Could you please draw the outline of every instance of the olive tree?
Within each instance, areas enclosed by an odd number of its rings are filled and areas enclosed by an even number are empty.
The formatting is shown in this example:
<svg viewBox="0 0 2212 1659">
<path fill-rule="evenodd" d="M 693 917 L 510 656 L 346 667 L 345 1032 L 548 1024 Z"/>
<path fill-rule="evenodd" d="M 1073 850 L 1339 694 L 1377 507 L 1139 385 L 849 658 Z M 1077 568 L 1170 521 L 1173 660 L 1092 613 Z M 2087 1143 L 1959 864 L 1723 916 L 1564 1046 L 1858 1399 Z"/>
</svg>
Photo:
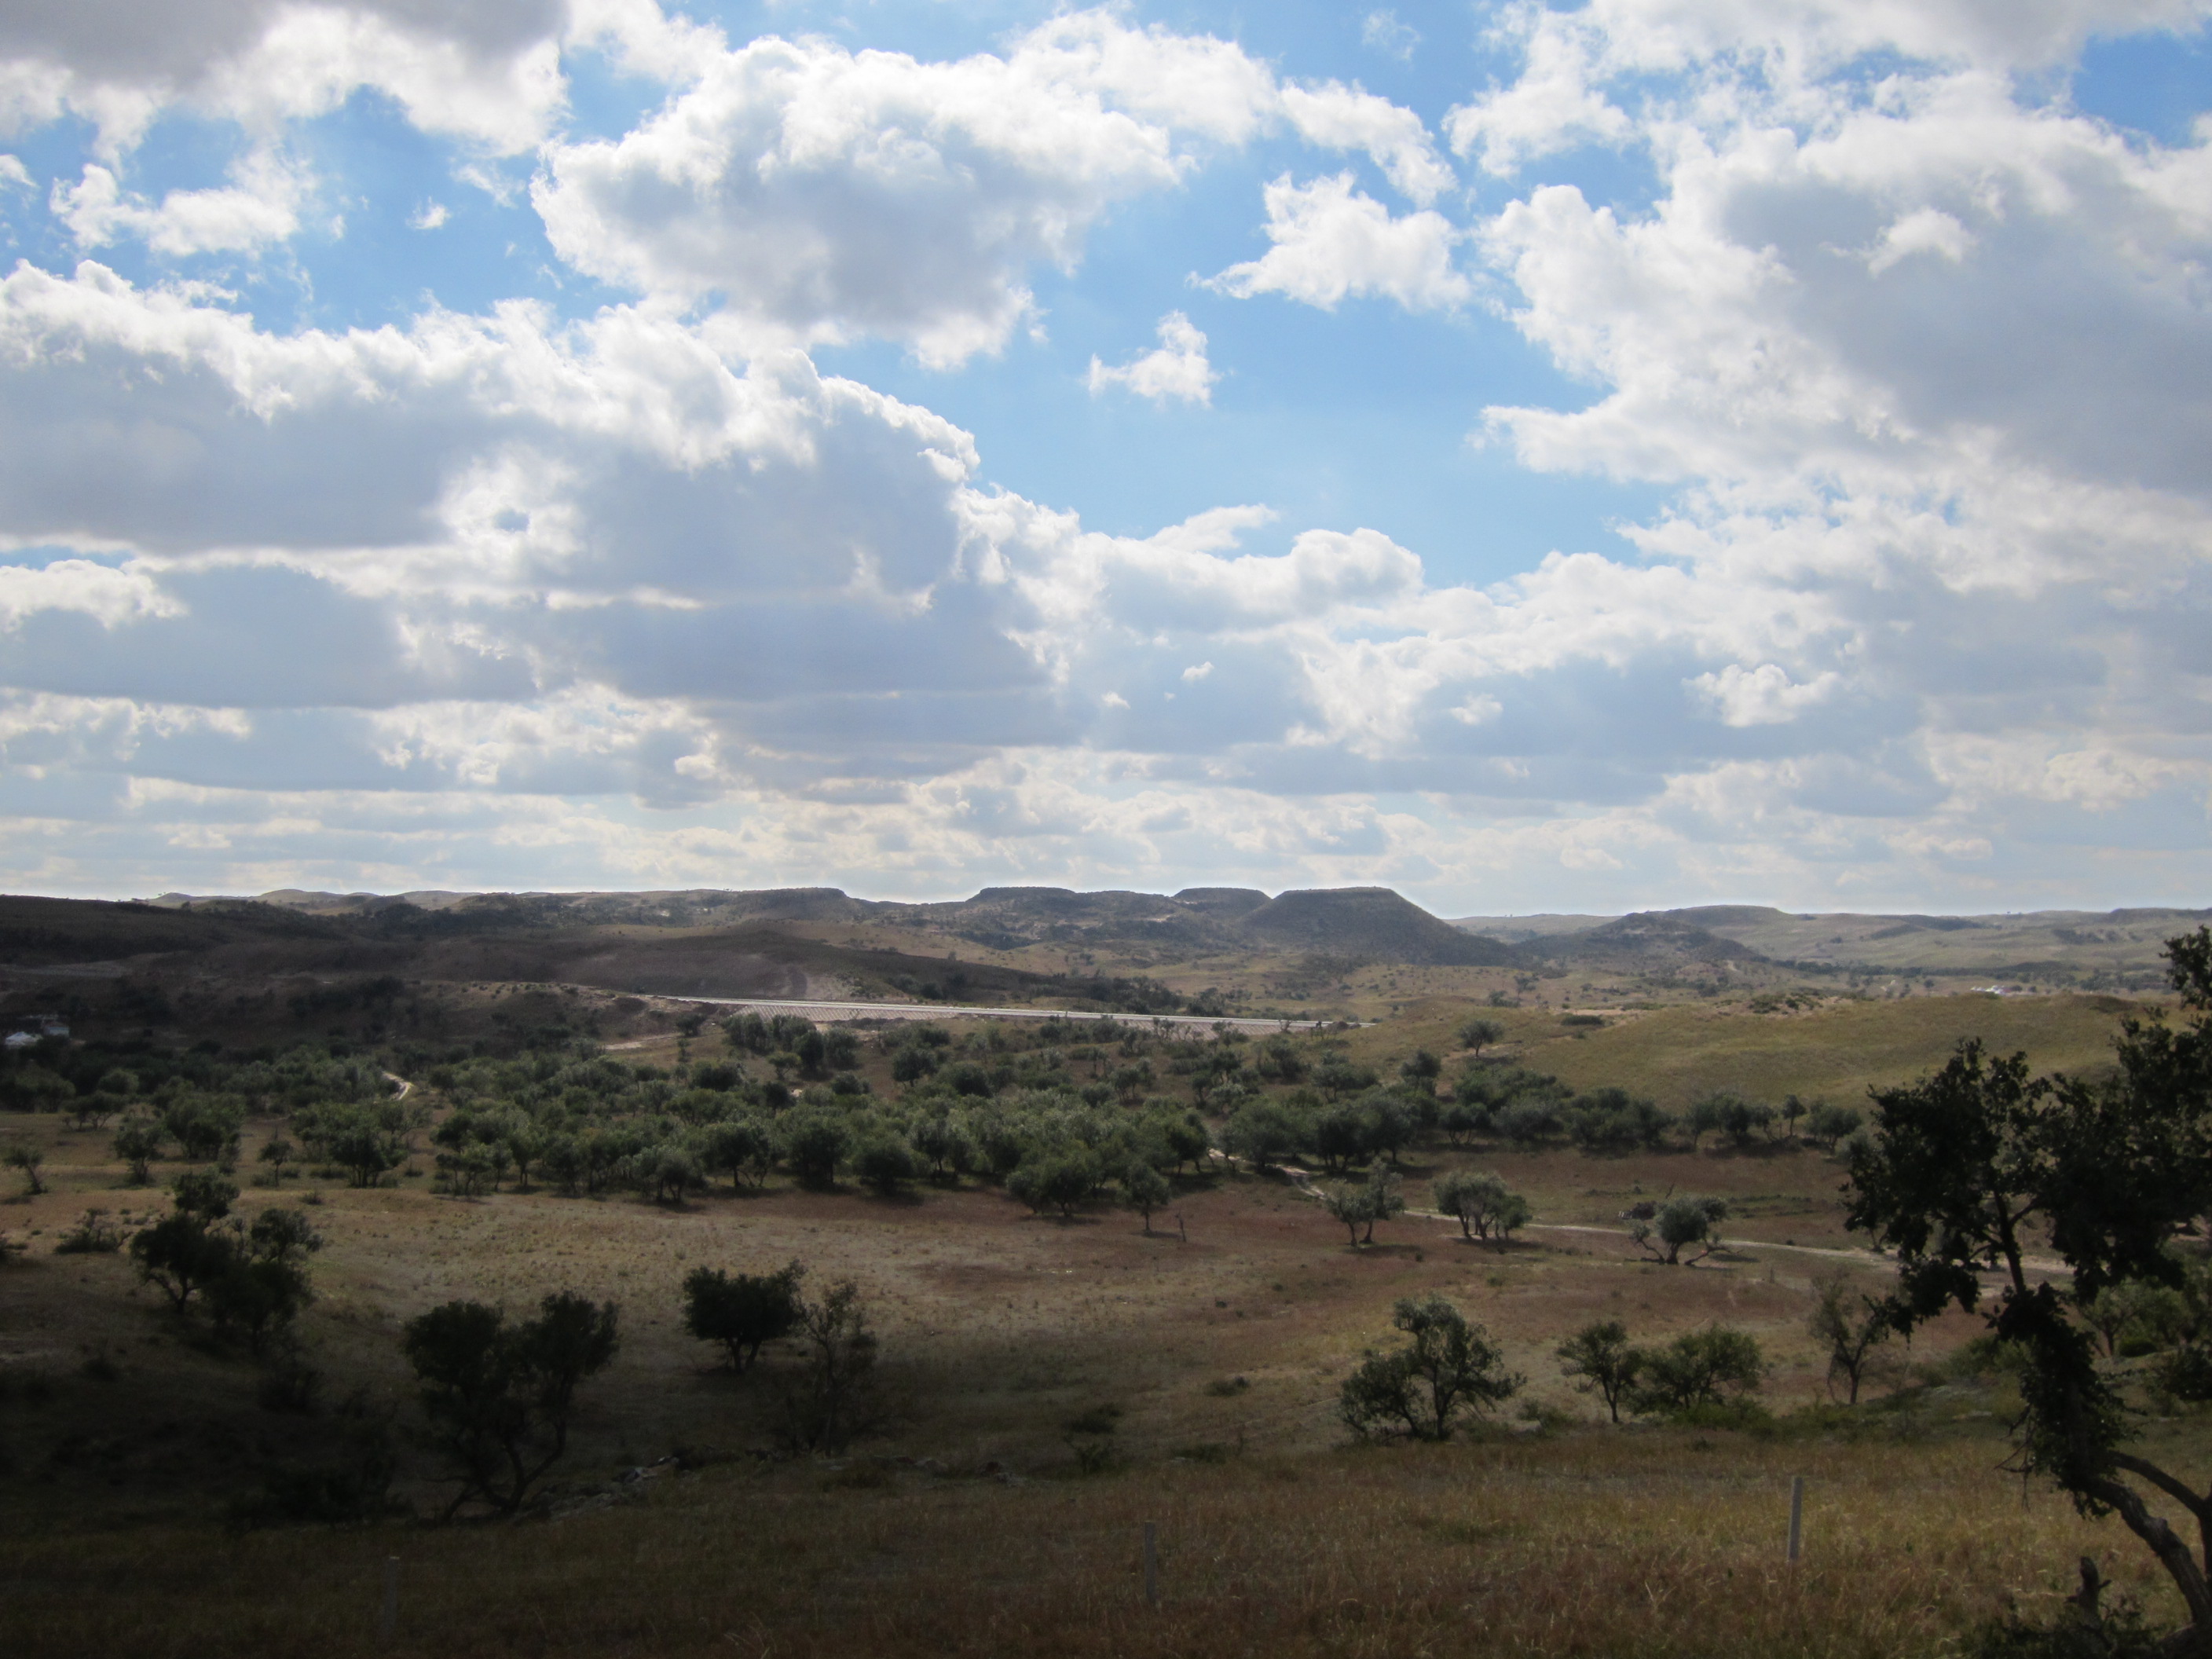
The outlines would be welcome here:
<svg viewBox="0 0 2212 1659">
<path fill-rule="evenodd" d="M 1379 1162 L 1372 1167 L 1368 1182 L 1357 1186 L 1331 1188 L 1322 1193 L 1322 1201 L 1333 1218 L 1347 1226 L 1350 1244 L 1354 1248 L 1371 1242 L 1374 1224 L 1402 1213 L 1406 1206 L 1399 1177 Z"/>
<path fill-rule="evenodd" d="M 1363 1437 L 1400 1435 L 1419 1440 L 1440 1441 L 1450 1437 L 1455 1416 L 1462 1411 L 1486 1412 L 1511 1396 L 1526 1379 L 1506 1370 L 1501 1352 L 1481 1325 L 1469 1321 L 1445 1297 L 1433 1294 L 1423 1298 L 1401 1298 L 1395 1304 L 1392 1325 L 1411 1339 L 1405 1346 L 1385 1354 L 1369 1350 L 1340 1390 L 1340 1414 L 1348 1427 Z"/>
<path fill-rule="evenodd" d="M 1620 1423 L 1621 1407 L 1640 1371 L 1644 1359 L 1643 1352 L 1632 1346 L 1626 1325 L 1617 1321 L 1595 1322 L 1583 1328 L 1555 1350 L 1565 1374 L 1578 1379 L 1573 1386 L 1583 1393 L 1597 1392 L 1607 1406 L 1613 1423 Z"/>
<path fill-rule="evenodd" d="M 510 1324 L 502 1310 L 476 1301 L 452 1301 L 419 1316 L 404 1328 L 403 1350 L 417 1376 L 433 1443 L 458 1490 L 442 1515 L 448 1520 L 473 1501 L 501 1514 L 514 1514 L 565 1453 L 574 1394 L 580 1382 L 605 1367 L 618 1348 L 617 1310 L 612 1303 L 601 1306 L 574 1292 L 562 1291 L 544 1297 L 537 1318 Z"/>
<path fill-rule="evenodd" d="M 795 1330 L 804 1362 L 786 1384 L 784 1439 L 796 1450 L 834 1453 L 872 1424 L 873 1375 L 878 1351 L 859 1286 L 848 1279 L 830 1286 L 819 1300 L 799 1302 Z"/>
<path fill-rule="evenodd" d="M 2100 1364 L 2095 1335 L 2080 1319 L 2077 1302 L 2124 1282 L 2177 1285 L 2187 1273 L 2172 1241 L 2212 1208 L 2212 932 L 2203 928 L 2167 943 L 2171 975 L 2188 1017 L 2178 1030 L 2157 1012 L 2124 1020 L 2111 1073 L 2095 1079 L 2030 1078 L 2026 1056 L 1993 1057 L 1977 1042 L 1963 1042 L 1942 1071 L 1911 1085 L 1875 1092 L 1876 1135 L 1852 1142 L 1848 1223 L 1896 1254 L 1899 1271 L 1892 1319 L 1903 1334 L 1953 1306 L 1984 1312 L 1993 1334 L 2022 1353 L 2021 1410 L 2013 1427 L 2019 1469 L 2050 1480 L 2089 1516 L 2115 1514 L 2154 1557 L 2180 1594 L 2191 1622 L 2160 1644 L 2172 1655 L 2212 1651 L 2212 1588 L 2202 1543 L 2212 1536 L 2212 1492 L 2203 1480 L 2130 1448 L 2137 1433 L 2118 1377 Z M 2070 1293 L 2029 1266 L 2030 1251 L 2057 1258 L 2071 1273 Z M 2188 1516 L 2200 1542 L 2195 1549 L 2154 1504 L 2160 1498 Z M 2173 1366 L 2167 1379 L 2200 1394 L 2189 1366 Z"/>
<path fill-rule="evenodd" d="M 796 1260 L 780 1271 L 764 1274 L 738 1273 L 702 1267 L 695 1269 L 684 1279 L 685 1328 L 698 1340 L 722 1344 L 732 1370 L 742 1373 L 756 1362 L 763 1345 L 789 1334 L 799 1318 L 799 1283 L 805 1269 Z"/>
<path fill-rule="evenodd" d="M 1668 1265 L 1683 1265 L 1681 1251 L 1693 1245 L 1702 1247 L 1686 1265 L 1692 1265 L 1723 1248 L 1717 1225 L 1727 1215 L 1726 1201 L 1719 1199 L 1679 1196 L 1661 1203 L 1651 1222 L 1638 1221 L 1631 1227 L 1631 1239 L 1653 1258 Z"/>
<path fill-rule="evenodd" d="M 26 1198 L 43 1195 L 48 1189 L 43 1177 L 45 1158 L 43 1149 L 27 1142 L 18 1142 L 9 1146 L 5 1154 L 5 1161 L 9 1167 L 18 1170 L 23 1176 Z"/>
<path fill-rule="evenodd" d="M 1131 1162 L 1121 1179 L 1121 1200 L 1125 1206 L 1140 1212 L 1146 1234 L 1151 1235 L 1151 1215 L 1170 1201 L 1173 1191 L 1166 1177 L 1149 1164 L 1139 1158 Z"/>
<path fill-rule="evenodd" d="M 1854 1291 L 1850 1275 L 1840 1270 L 1814 1280 L 1814 1303 L 1808 1316 L 1807 1331 L 1828 1355 L 1827 1384 L 1832 1395 L 1839 1375 L 1847 1384 L 1846 1403 L 1856 1406 L 1865 1372 L 1876 1348 L 1893 1332 L 1893 1322 L 1887 1303 Z"/>
<path fill-rule="evenodd" d="M 1510 1190 L 1500 1176 L 1488 1171 L 1455 1171 L 1437 1181 L 1432 1193 L 1437 1211 L 1461 1221 L 1464 1237 L 1493 1242 L 1502 1251 L 1511 1232 L 1528 1223 L 1533 1212 L 1526 1198 Z"/>
<path fill-rule="evenodd" d="M 135 1110 L 125 1115 L 118 1124 L 112 1142 L 115 1155 L 128 1164 L 131 1184 L 144 1186 L 151 1181 L 151 1163 L 160 1156 L 167 1140 L 167 1132 L 158 1119 L 143 1110 Z"/>
<path fill-rule="evenodd" d="M 1635 1376 L 1625 1400 L 1639 1414 L 1679 1414 L 1705 1407 L 1741 1407 L 1761 1385 L 1768 1366 L 1757 1340 L 1747 1333 L 1713 1326 L 1701 1331 L 1685 1332 L 1661 1348 L 1635 1351 Z"/>
</svg>

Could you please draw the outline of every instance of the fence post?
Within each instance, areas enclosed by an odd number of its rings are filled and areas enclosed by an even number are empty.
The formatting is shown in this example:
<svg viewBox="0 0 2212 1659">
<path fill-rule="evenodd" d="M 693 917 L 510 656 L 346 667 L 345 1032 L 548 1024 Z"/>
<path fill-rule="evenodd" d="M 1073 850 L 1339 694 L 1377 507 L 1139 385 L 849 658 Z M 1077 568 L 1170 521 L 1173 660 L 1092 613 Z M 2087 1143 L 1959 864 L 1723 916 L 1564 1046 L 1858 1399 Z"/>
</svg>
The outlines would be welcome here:
<svg viewBox="0 0 2212 1659">
<path fill-rule="evenodd" d="M 382 1643 L 388 1645 L 394 1640 L 396 1634 L 398 1607 L 399 1562 L 397 1556 L 388 1556 L 384 1563 L 382 1598 L 380 1621 L 380 1636 Z"/>
<path fill-rule="evenodd" d="M 1146 1522 L 1143 1529 L 1143 1563 L 1144 1594 L 1148 1605 L 1157 1609 L 1159 1603 L 1156 1522 Z"/>
<path fill-rule="evenodd" d="M 1802 1513 L 1805 1482 L 1802 1475 L 1793 1476 L 1791 1489 L 1787 1547 L 1787 1560 L 1794 1565 L 1801 1558 Z"/>
</svg>

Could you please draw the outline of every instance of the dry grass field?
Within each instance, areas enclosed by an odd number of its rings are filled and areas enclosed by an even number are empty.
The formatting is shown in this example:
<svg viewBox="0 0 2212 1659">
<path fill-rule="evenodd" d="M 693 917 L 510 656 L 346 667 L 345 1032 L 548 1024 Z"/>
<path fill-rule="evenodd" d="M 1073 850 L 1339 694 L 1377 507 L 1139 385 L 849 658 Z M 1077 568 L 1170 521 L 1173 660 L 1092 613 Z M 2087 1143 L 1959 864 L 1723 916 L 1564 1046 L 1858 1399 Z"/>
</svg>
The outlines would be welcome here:
<svg viewBox="0 0 2212 1659">
<path fill-rule="evenodd" d="M 1127 1211 L 1042 1219 L 990 1186 L 917 1187 L 907 1196 L 724 1187 L 678 1205 L 504 1191 L 471 1200 L 439 1195 L 420 1172 L 367 1191 L 315 1179 L 246 1192 L 245 1205 L 303 1202 L 324 1238 L 305 1334 L 329 1382 L 317 1415 L 263 1410 L 245 1360 L 192 1335 L 117 1255 L 52 1252 L 88 1206 L 147 1216 L 163 1194 L 127 1187 L 105 1135 L 46 1115 L 0 1117 L 0 1137 L 42 1148 L 49 1194 L 0 1203 L 0 1230 L 28 1250 L 0 1274 L 0 1595 L 9 1654 L 850 1654 L 1901 1656 L 1942 1653 L 2012 1596 L 2047 1613 L 2083 1552 L 2166 1609 L 2126 1535 L 2004 1473 L 2007 1385 L 1929 1370 L 1979 1328 L 1956 1317 L 1894 1356 L 1872 1392 L 1905 1402 L 1835 1412 L 1804 1322 L 1815 1273 L 1886 1273 L 1840 1227 L 1838 1164 L 1802 1145 L 1593 1158 L 1566 1150 L 1408 1152 L 1406 1194 L 1419 1212 L 1432 1179 L 1464 1163 L 1496 1170 L 1533 1201 L 1536 1224 L 1502 1251 L 1415 1212 L 1383 1224 L 1362 1250 L 1290 1179 L 1228 1173 L 1184 1183 L 1149 1231 Z M 405 1319 L 452 1297 L 495 1300 L 520 1313 L 562 1287 L 622 1304 L 623 1347 L 586 1386 L 563 1482 L 585 1504 L 550 1522 L 225 1533 L 220 1511 L 271 1460 L 309 1454 L 346 1391 L 407 1425 L 413 1395 L 397 1340 Z M 1781 1017 L 1692 1006 L 1631 1016 L 1578 1038 L 1535 1011 L 1505 1011 L 1510 1050 L 1580 1085 L 1623 1081 L 1672 1105 L 1714 1086 L 1851 1097 L 1938 1063 L 1964 1026 L 2047 1065 L 2094 1065 L 2109 1043 L 2113 1004 L 2070 998 L 1834 1004 Z M 776 1372 L 737 1378 L 682 1329 L 680 1281 L 698 1265 L 761 1272 L 797 1259 L 813 1284 L 859 1284 L 882 1342 L 883 1422 L 834 1462 L 775 1456 Z M 1366 1346 L 1387 1341 L 1392 1300 L 1436 1290 L 1486 1325 L 1528 1386 L 1498 1423 L 1443 1447 L 1358 1447 L 1335 1417 L 1337 1387 Z M 1553 1349 L 1578 1326 L 1613 1317 L 1646 1342 L 1717 1322 L 1752 1332 L 1771 1358 L 1769 1433 L 1611 1424 L 1561 1373 Z M 1620 1212 L 1668 1190 L 1727 1197 L 1732 1249 L 1692 1268 L 1657 1266 L 1633 1249 Z M 1448 1040 L 1470 1005 L 1431 1003 L 1347 1040 L 1366 1059 Z M 1063 1425 L 1099 1405 L 1122 1413 L 1109 1470 L 1079 1477 Z M 2194 1416 L 2146 1425 L 2186 1462 L 2203 1462 L 2209 1424 Z M 1788 1485 L 1808 1480 L 1807 1556 L 1782 1560 Z M 1137 1564 L 1144 1522 L 1162 1539 L 1163 1605 L 1144 1604 Z M 386 1644 L 377 1613 L 386 1558 L 399 1559 L 399 1626 Z M 416 1452 L 399 1491 L 424 1510 L 437 1494 Z"/>
<path fill-rule="evenodd" d="M 2093 1073 L 2109 1067 L 2120 1017 L 2160 1006 L 2152 1000 L 2077 994 L 2009 998 L 1979 994 L 1879 1000 L 1824 998 L 1799 1009 L 1756 1013 L 1741 1000 L 1605 1013 L 1598 1028 L 1564 1026 L 1559 1013 L 1545 1010 L 1473 1009 L 1457 999 L 1430 999 L 1409 1006 L 1402 1016 L 1352 1035 L 1352 1049 L 1362 1057 L 1379 1060 L 1419 1043 L 1444 1053 L 1455 1048 L 1451 1034 L 1475 1011 L 1502 1024 L 1509 1035 L 1500 1052 L 1580 1090 L 1617 1084 L 1674 1110 L 1719 1089 L 1772 1102 L 1789 1093 L 1857 1105 L 1869 1087 L 1900 1085 L 1940 1067 L 1961 1038 L 1978 1036 L 1996 1053 L 2027 1052 L 2035 1070 Z"/>
<path fill-rule="evenodd" d="M 1884 1659 L 1954 1650 L 1960 1629 L 1996 1610 L 2006 1587 L 2047 1613 L 2061 1565 L 2084 1550 L 2111 1553 L 2123 1583 L 2136 1581 L 2136 1561 L 2103 1529 L 2002 1475 L 1992 1435 L 1940 1431 L 1910 1445 L 1741 1442 L 1735 1436 L 1589 1431 L 1428 1447 L 1257 1454 L 1218 1464 L 1148 1462 L 1081 1482 L 928 1475 L 891 1465 L 718 1467 L 646 1483 L 637 1503 L 543 1525 L 220 1537 L 205 1529 L 149 1528 L 95 1543 L 69 1535 L 16 1540 L 9 1579 L 9 1650 L 15 1654 L 506 1655 L 848 1655 L 1320 1656 L 1382 1659 L 1461 1654 Z M 1808 1479 L 1805 1557 L 1793 1569 L 1783 1552 L 1790 1476 Z M 1140 1528 L 1158 1527 L 1161 1603 L 1142 1599 Z M 398 1558 L 398 1618 L 391 1644 L 379 1632 L 385 1563 Z"/>
</svg>

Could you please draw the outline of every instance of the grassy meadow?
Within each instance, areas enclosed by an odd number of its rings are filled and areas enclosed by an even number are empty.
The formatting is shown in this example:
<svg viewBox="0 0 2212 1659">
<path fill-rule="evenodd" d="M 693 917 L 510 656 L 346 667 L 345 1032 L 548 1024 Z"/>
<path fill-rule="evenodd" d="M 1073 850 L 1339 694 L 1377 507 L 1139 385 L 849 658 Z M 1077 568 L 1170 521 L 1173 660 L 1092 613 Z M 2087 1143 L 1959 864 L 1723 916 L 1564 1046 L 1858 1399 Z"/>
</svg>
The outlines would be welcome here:
<svg viewBox="0 0 2212 1659">
<path fill-rule="evenodd" d="M 374 1188 L 309 1173 L 240 1202 L 301 1204 L 325 1239 L 303 1334 L 326 1384 L 315 1413 L 264 1410 L 244 1358 L 168 1312 L 121 1255 L 54 1253 L 88 1207 L 137 1222 L 162 1208 L 161 1188 L 129 1188 L 107 1134 L 49 1114 L 0 1115 L 0 1140 L 38 1146 L 50 1192 L 0 1205 L 0 1230 L 26 1251 L 0 1272 L 0 1587 L 10 1654 L 850 1654 L 1901 1656 L 1943 1653 L 2010 1600 L 2047 1614 L 2086 1553 L 2164 1617 L 2172 1613 L 2126 1534 L 2005 1473 L 2008 1382 L 1947 1363 L 1979 1326 L 1956 1316 L 1883 1358 L 1863 1407 L 1837 1408 L 1805 1322 L 1816 1274 L 1844 1271 L 1878 1291 L 1887 1268 L 1841 1228 L 1838 1162 L 1797 1140 L 1618 1154 L 1424 1142 L 1401 1155 L 1409 1211 L 1357 1249 L 1295 1177 L 1232 1170 L 1183 1178 L 1150 1226 L 1120 1208 L 1041 1217 L 984 1182 L 916 1182 L 901 1195 L 721 1182 L 674 1204 L 507 1188 L 465 1199 L 435 1190 L 426 1158 Z M 405 1435 L 415 1395 L 397 1340 L 406 1319 L 450 1297 L 480 1297 L 521 1312 L 562 1287 L 622 1304 L 622 1352 L 584 1390 L 554 1520 L 226 1531 L 222 1513 L 273 1462 L 314 1456 L 348 1399 L 403 1430 L 402 1498 L 428 1513 L 440 1491 Z M 1844 1098 L 1931 1068 L 1967 1033 L 2053 1066 L 2093 1066 L 2107 1052 L 2116 1004 L 2066 997 L 1835 1002 L 1778 1015 L 1686 1006 L 1571 1029 L 1533 1011 L 1504 1011 L 1502 1055 L 1583 1087 L 1618 1082 L 1671 1104 L 1715 1088 Z M 737 1377 L 682 1328 L 681 1280 L 699 1265 L 763 1273 L 798 1259 L 811 1285 L 858 1283 L 881 1341 L 881 1422 L 835 1459 L 774 1455 L 779 1364 Z M 1489 1329 L 1527 1385 L 1495 1419 L 1441 1447 L 1354 1444 L 1336 1417 L 1336 1390 L 1366 1347 L 1388 1343 L 1393 1300 L 1439 1291 Z M 1644 1343 L 1717 1323 L 1752 1333 L 1771 1361 L 1763 1431 L 1613 1424 L 1562 1372 L 1553 1349 L 1575 1328 L 1618 1318 Z M 1727 1198 L 1729 1249 L 1693 1267 L 1661 1267 L 1631 1243 L 1622 1211 L 1671 1190 Z M 1432 1182 L 1462 1166 L 1494 1170 L 1531 1200 L 1535 1221 L 1503 1249 L 1474 1243 L 1425 1208 Z M 1429 1002 L 1345 1040 L 1369 1064 L 1449 1040 L 1475 1006 Z M 1080 1474 L 1065 1425 L 1099 1406 L 1121 1413 L 1107 1468 Z M 2207 1420 L 2191 1413 L 2144 1426 L 2183 1462 L 2205 1462 Z M 1782 1559 L 1790 1477 L 1808 1480 L 1805 1559 Z M 1160 1537 L 1162 1605 L 1143 1601 L 1139 1540 L 1148 1521 Z M 388 1643 L 379 1627 L 386 1559 L 398 1559 L 399 1620 Z M 241 1150 L 241 1184 L 278 1121 L 255 1121 Z M 624 1057 L 672 1061 L 672 1037 Z"/>
</svg>

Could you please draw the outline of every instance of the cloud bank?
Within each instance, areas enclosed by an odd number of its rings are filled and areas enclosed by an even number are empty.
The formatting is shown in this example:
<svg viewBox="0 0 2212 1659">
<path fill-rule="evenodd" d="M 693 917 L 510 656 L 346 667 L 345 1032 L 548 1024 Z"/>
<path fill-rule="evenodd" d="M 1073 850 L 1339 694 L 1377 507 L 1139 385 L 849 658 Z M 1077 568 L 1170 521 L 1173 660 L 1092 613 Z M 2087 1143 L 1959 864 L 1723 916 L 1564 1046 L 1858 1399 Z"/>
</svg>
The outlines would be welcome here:
<svg viewBox="0 0 2212 1659">
<path fill-rule="evenodd" d="M 1810 906 L 2182 896 L 2205 876 L 2211 337 L 2202 276 L 2212 229 L 2212 154 L 2128 134 L 2039 91 L 2098 34 L 2197 26 L 2201 4 L 1699 4 L 1634 0 L 1497 10 L 1492 38 L 1519 67 L 1436 122 L 1339 78 L 1293 79 L 1229 42 L 1094 12 L 1063 15 L 993 51 L 933 60 L 804 36 L 741 41 L 642 4 L 234 4 L 178 6 L 136 33 L 82 5 L 17 8 L 0 27 L 0 113 L 18 135 L 82 119 L 86 152 L 46 189 L 7 192 L 68 249 L 0 278 L 0 720 L 12 884 L 81 892 L 310 885 L 757 884 L 830 878 L 884 896 L 956 891 L 1006 876 L 1087 884 L 1395 882 L 1449 909 L 1751 895 Z M 1010 349 L 1040 321 L 1038 272 L 1079 273 L 1100 226 L 1270 144 L 1303 155 L 1251 203 L 1255 249 L 1193 294 L 1224 309 L 1390 307 L 1439 328 L 1506 328 L 1589 391 L 1577 407 L 1496 404 L 1468 437 L 1540 474 L 1636 481 L 1669 493 L 1618 557 L 1568 547 L 1506 581 L 1468 586 L 1371 527 L 1280 524 L 1267 505 L 1226 502 L 1144 536 L 1111 536 L 994 483 L 988 454 L 945 416 L 818 366 L 825 345 L 881 341 L 945 374 Z M 357 330 L 269 327 L 193 260 L 283 254 L 323 188 L 301 135 L 367 88 L 454 158 L 528 157 L 531 204 L 564 269 L 608 294 L 569 313 L 523 300 Z M 1090 368 L 1087 394 L 1206 412 L 1231 362 L 1183 310 L 1159 320 L 1158 349 Z M 240 135 L 223 183 L 155 193 L 132 182 L 134 146 L 181 111 Z M 642 118 L 606 137 L 573 126 L 571 68 L 591 57 L 659 89 Z M 1528 170 L 1597 147 L 1648 173 L 1649 207 L 1615 204 Z M 167 263 L 134 280 L 108 251 L 130 244 Z M 1386 54 L 1411 33 L 1378 12 L 1365 33 Z"/>
</svg>

